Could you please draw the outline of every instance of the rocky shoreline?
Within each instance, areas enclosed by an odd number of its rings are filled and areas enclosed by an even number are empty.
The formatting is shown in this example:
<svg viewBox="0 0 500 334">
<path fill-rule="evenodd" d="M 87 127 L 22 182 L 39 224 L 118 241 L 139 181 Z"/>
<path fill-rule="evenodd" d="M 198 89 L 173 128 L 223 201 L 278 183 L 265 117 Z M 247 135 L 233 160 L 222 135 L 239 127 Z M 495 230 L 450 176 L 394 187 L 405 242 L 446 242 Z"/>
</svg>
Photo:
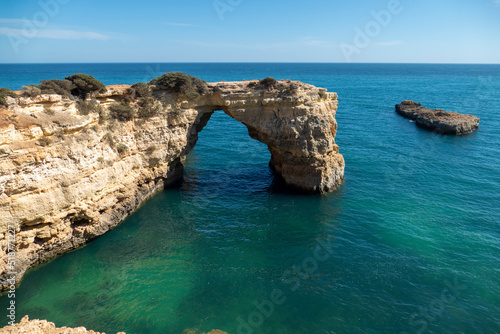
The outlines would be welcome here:
<svg viewBox="0 0 500 334">
<path fill-rule="evenodd" d="M 82 112 L 81 102 L 56 94 L 41 94 L 31 97 L 5 97 L 8 107 L 0 110 L 0 283 L 3 290 L 20 281 L 26 270 L 53 257 L 81 246 L 115 227 L 157 191 L 179 180 L 182 176 L 184 159 L 197 142 L 198 134 L 208 122 L 214 110 L 221 110 L 246 125 L 251 137 L 267 144 L 272 156 L 270 163 L 274 169 L 289 185 L 310 193 L 323 193 L 333 190 L 342 182 L 344 173 L 344 160 L 335 141 L 337 126 L 334 115 L 337 108 L 337 94 L 301 82 L 281 81 L 265 86 L 258 81 L 206 83 L 206 93 L 190 96 L 156 86 L 150 98 L 140 98 L 137 90 L 125 85 L 109 86 L 86 100 L 95 110 Z M 128 117 L 127 112 L 135 110 L 141 117 Z M 145 111 L 144 100 L 150 104 Z"/>
<path fill-rule="evenodd" d="M 107 334 L 103 332 L 96 332 L 92 330 L 88 330 L 84 327 L 73 328 L 63 327 L 57 328 L 54 323 L 43 320 L 34 319 L 30 321 L 28 316 L 24 316 L 19 323 L 1 328 L 0 329 L 0 334 Z M 125 334 L 125 332 L 120 332 L 116 334 Z"/>
<path fill-rule="evenodd" d="M 410 100 L 406 100 L 396 106 L 397 113 L 404 117 L 415 121 L 417 125 L 423 128 L 442 134 L 460 135 L 470 133 L 478 129 L 480 119 L 472 115 L 466 115 L 454 112 L 450 112 L 439 109 L 432 110 L 421 106 L 421 104 Z"/>
<path fill-rule="evenodd" d="M 92 330 L 88 330 L 84 327 L 73 328 L 63 327 L 58 328 L 54 323 L 43 320 L 34 319 L 30 321 L 28 316 L 24 316 L 19 323 L 1 328 L 0 329 L 0 334 L 107 334 L 103 332 L 96 332 Z M 188 329 L 179 334 L 205 334 L 193 329 Z M 218 330 L 213 330 L 206 334 L 228 334 L 226 332 Z M 124 332 L 119 332 L 116 334 L 127 334 Z"/>
</svg>

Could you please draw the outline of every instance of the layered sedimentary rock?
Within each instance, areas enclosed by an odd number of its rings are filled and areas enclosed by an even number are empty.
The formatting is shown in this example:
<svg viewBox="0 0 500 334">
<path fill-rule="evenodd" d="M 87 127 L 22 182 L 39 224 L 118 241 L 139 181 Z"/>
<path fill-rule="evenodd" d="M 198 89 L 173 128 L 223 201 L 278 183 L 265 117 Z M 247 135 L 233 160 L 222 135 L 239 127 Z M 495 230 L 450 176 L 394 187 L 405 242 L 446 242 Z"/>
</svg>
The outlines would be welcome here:
<svg viewBox="0 0 500 334">
<path fill-rule="evenodd" d="M 268 145 L 271 156 L 270 164 L 288 184 L 307 192 L 320 193 L 325 193 L 335 188 L 344 176 L 344 161 L 335 142 L 337 127 L 335 116 L 338 102 L 336 93 L 329 93 L 324 89 L 319 89 L 309 85 L 301 84 L 296 94 L 285 95 L 282 90 L 278 93 L 271 91 L 249 91 L 246 83 L 235 82 L 215 84 L 221 93 L 214 96 L 213 103 L 229 115 L 247 126 L 250 136 Z"/>
<path fill-rule="evenodd" d="M 63 327 L 57 327 L 54 323 L 43 320 L 29 320 L 29 316 L 24 316 L 19 323 L 1 328 L 0 329 L 0 334 L 105 334 L 107 333 L 96 332 L 92 330 L 88 330 L 84 327 L 73 328 Z M 201 332 L 194 330 L 186 330 L 179 334 L 201 334 Z M 213 330 L 207 334 L 227 334 L 226 332 L 218 330 Z M 120 332 L 116 334 L 127 334 L 124 332 Z"/>
<path fill-rule="evenodd" d="M 401 115 L 415 121 L 418 126 L 442 134 L 450 134 L 457 135 L 466 134 L 478 129 L 480 119 L 472 115 L 466 115 L 454 112 L 448 112 L 441 109 L 432 110 L 421 106 L 421 104 L 410 100 L 406 100 L 396 106 L 396 111 Z"/>
<path fill-rule="evenodd" d="M 63 327 L 56 327 L 54 323 L 43 320 L 29 320 L 28 316 L 25 316 L 19 323 L 13 325 L 0 328 L 0 334 L 107 334 L 105 333 L 96 332 L 92 330 L 88 330 L 84 327 L 73 328 Z M 125 334 L 124 332 L 120 332 L 116 334 Z"/>
<path fill-rule="evenodd" d="M 134 99 L 128 86 L 109 86 L 107 92 L 94 96 L 105 111 L 100 115 L 96 113 L 82 114 L 78 112 L 74 101 L 57 95 L 40 95 L 36 97 L 7 98 L 10 108 L 0 110 L 0 281 L 3 290 L 20 279 L 26 270 L 57 255 L 80 246 L 112 229 L 155 192 L 181 178 L 185 156 L 192 150 L 201 131 L 215 110 L 222 110 L 247 126 L 252 137 L 268 145 L 272 156 L 270 164 L 288 184 L 307 192 L 324 193 L 335 188 L 343 179 L 344 161 L 334 140 L 337 129 L 335 114 L 337 107 L 337 95 L 307 84 L 281 81 L 275 89 L 261 89 L 247 82 L 224 82 L 209 84 L 209 93 L 189 99 L 183 95 L 161 90 L 154 91 L 155 100 L 161 104 L 161 111 L 152 117 L 131 119 L 127 121 L 106 120 L 106 111 L 112 103 Z"/>
</svg>

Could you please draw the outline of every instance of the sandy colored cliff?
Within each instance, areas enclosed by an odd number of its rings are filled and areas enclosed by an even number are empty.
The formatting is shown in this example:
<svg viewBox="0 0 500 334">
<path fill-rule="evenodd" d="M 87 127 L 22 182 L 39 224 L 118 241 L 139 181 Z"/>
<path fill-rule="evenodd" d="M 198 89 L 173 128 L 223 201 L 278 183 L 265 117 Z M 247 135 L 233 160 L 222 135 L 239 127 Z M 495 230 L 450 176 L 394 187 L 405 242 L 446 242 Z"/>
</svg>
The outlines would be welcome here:
<svg viewBox="0 0 500 334">
<path fill-rule="evenodd" d="M 0 328 L 0 334 L 105 334 L 107 333 L 96 332 L 92 330 L 88 330 L 84 327 L 71 328 L 65 327 L 57 327 L 54 323 L 43 320 L 34 319 L 30 321 L 28 316 L 24 316 L 19 323 Z M 195 330 L 188 329 L 179 334 L 205 334 Z M 212 330 L 207 334 L 227 334 L 226 332 L 219 330 Z M 116 334 L 127 334 L 124 332 L 120 332 Z"/>
<path fill-rule="evenodd" d="M 133 107 L 136 103 L 128 86 L 108 86 L 108 91 L 94 96 L 104 112 L 83 115 L 78 111 L 74 100 L 57 95 L 41 95 L 34 97 L 7 98 L 9 108 L 0 110 L 0 280 L 3 289 L 7 289 L 12 279 L 18 282 L 26 270 L 57 255 L 79 247 L 115 227 L 157 191 L 181 178 L 185 156 L 191 151 L 214 110 L 222 110 L 247 126 L 252 137 L 268 145 L 271 155 L 271 165 L 289 185 L 308 192 L 324 193 L 335 188 L 343 179 L 344 161 L 335 142 L 337 95 L 307 84 L 281 81 L 274 89 L 261 89 L 248 81 L 211 83 L 207 94 L 193 98 L 159 89 L 154 92 L 155 103 L 161 106 L 159 112 L 151 117 L 126 120 L 108 119 L 108 106 L 128 99 Z"/>
</svg>

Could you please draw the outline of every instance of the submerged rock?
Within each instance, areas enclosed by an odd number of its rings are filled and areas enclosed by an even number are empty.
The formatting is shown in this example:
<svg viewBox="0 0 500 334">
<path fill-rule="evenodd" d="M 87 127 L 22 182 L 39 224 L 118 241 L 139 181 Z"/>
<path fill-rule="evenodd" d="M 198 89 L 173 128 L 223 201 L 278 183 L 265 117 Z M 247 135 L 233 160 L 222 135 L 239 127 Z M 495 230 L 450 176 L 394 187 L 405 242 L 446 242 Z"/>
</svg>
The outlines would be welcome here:
<svg viewBox="0 0 500 334">
<path fill-rule="evenodd" d="M 432 110 L 421 106 L 421 104 L 410 100 L 406 100 L 396 106 L 396 110 L 398 114 L 415 121 L 418 126 L 442 134 L 450 134 L 457 135 L 466 134 L 478 129 L 480 121 L 478 117 L 471 115 L 466 115 L 455 112 L 450 112 L 439 109 Z"/>
</svg>

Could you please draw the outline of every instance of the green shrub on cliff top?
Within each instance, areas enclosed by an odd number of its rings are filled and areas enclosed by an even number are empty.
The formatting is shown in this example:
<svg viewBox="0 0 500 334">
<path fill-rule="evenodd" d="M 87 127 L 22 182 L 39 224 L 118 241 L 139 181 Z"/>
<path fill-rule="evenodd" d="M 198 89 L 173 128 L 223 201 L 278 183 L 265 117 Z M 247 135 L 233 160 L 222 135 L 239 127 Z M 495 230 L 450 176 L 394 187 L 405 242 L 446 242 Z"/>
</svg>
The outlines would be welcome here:
<svg viewBox="0 0 500 334">
<path fill-rule="evenodd" d="M 86 98 L 88 94 L 96 92 L 102 93 L 106 92 L 106 88 L 104 84 L 90 75 L 86 74 L 78 73 L 71 76 L 66 77 L 65 79 L 71 81 L 76 87 L 72 89 L 71 93 L 76 96 L 82 99 Z"/>
<path fill-rule="evenodd" d="M 3 96 L 9 96 L 15 98 L 19 96 L 14 92 L 8 88 L 0 88 L 0 95 Z"/>
<path fill-rule="evenodd" d="M 35 86 L 40 89 L 42 94 L 57 94 L 66 97 L 70 97 L 72 91 L 77 87 L 72 82 L 68 80 L 62 80 L 54 79 L 50 80 L 42 80 L 40 85 Z"/>
<path fill-rule="evenodd" d="M 106 88 L 103 83 L 97 80 L 91 76 L 86 74 L 77 74 L 68 77 L 64 80 L 55 79 L 47 80 L 42 80 L 40 85 L 31 85 L 23 87 L 23 96 L 34 97 L 41 94 L 57 94 L 66 97 L 70 97 L 74 96 L 85 99 L 88 94 L 94 92 L 105 92 Z"/>
<path fill-rule="evenodd" d="M 38 85 L 31 85 L 27 86 L 23 86 L 23 90 L 22 95 L 25 96 L 29 97 L 33 97 L 37 96 L 41 94 L 41 90 L 36 86 Z"/>
<path fill-rule="evenodd" d="M 132 94 L 132 98 L 140 97 L 145 98 L 152 97 L 152 93 L 150 85 L 147 83 L 136 83 L 131 86 Z"/>
<path fill-rule="evenodd" d="M 266 89 L 271 89 L 275 87 L 277 85 L 278 81 L 275 79 L 271 77 L 266 77 L 265 79 L 261 80 L 260 80 L 259 84 Z"/>
<path fill-rule="evenodd" d="M 17 97 L 17 93 L 16 95 L 14 92 L 7 88 L 0 88 L 0 105 L 4 105 L 4 106 L 8 107 L 8 104 L 5 98 L 5 97 L 9 96 L 15 98 Z"/>
<path fill-rule="evenodd" d="M 161 89 L 163 89 L 178 93 L 183 93 L 189 98 L 196 98 L 207 93 L 208 91 L 208 86 L 206 81 L 200 79 L 180 72 L 171 72 L 163 74 L 163 75 L 152 80 L 149 84 L 155 85 Z"/>
<path fill-rule="evenodd" d="M 0 97 L 0 105 L 2 105 L 6 107 L 8 107 L 8 103 L 6 101 L 5 97 L 1 96 Z"/>
</svg>

